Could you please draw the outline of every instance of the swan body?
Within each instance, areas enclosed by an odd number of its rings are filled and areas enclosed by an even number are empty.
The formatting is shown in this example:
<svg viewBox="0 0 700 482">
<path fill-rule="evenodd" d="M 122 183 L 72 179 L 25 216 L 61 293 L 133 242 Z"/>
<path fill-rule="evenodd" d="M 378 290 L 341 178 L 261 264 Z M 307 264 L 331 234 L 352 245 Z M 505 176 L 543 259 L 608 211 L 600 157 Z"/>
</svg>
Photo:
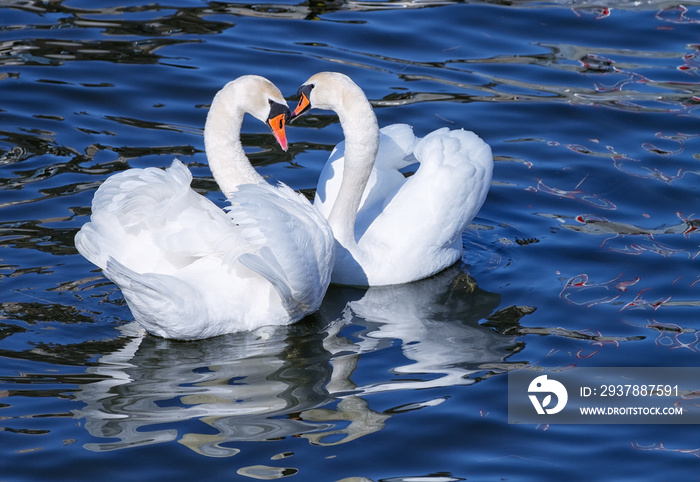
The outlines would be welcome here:
<svg viewBox="0 0 700 482">
<path fill-rule="evenodd" d="M 325 218 L 302 196 L 283 184 L 272 186 L 263 180 L 246 158 L 239 137 L 243 114 L 247 112 L 270 125 L 282 147 L 287 149 L 283 126 L 289 110 L 278 89 L 263 77 L 244 76 L 226 85 L 214 98 L 205 126 L 205 145 L 211 170 L 230 204 L 226 212 L 190 188 L 191 172 L 177 159 L 165 170 L 156 168 L 132 169 L 111 176 L 100 187 L 93 198 L 91 219 L 76 235 L 76 247 L 83 256 L 102 269 L 105 275 L 119 286 L 136 320 L 150 333 L 167 338 L 200 339 L 237 331 L 252 330 L 262 326 L 292 323 L 317 310 L 329 284 L 334 252 L 332 232 Z"/>
<path fill-rule="evenodd" d="M 337 242 L 332 283 L 369 286 L 406 283 L 430 276 L 454 264 L 462 255 L 462 235 L 485 201 L 492 177 L 493 159 L 491 148 L 472 131 L 439 129 L 422 138 L 416 138 L 410 125 L 394 124 L 379 130 L 375 114 L 361 89 L 344 74 L 324 72 L 312 76 L 299 90 L 299 104 L 292 115 L 293 119 L 311 107 L 332 110 L 338 114 L 345 137 L 333 150 L 320 176 L 314 203 L 329 221 Z M 414 175 L 407 178 L 399 170 L 415 163 L 420 163 Z"/>
</svg>

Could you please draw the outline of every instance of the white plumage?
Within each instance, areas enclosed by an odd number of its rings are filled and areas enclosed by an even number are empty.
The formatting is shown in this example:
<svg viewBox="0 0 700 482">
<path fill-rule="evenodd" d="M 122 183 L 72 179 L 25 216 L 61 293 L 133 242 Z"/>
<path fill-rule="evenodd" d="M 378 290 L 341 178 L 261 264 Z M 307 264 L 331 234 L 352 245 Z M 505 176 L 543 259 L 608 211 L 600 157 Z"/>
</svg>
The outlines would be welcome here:
<svg viewBox="0 0 700 482">
<path fill-rule="evenodd" d="M 104 270 L 104 274 L 120 287 L 135 319 L 151 333 L 168 338 L 197 339 L 269 325 L 292 323 L 317 310 L 328 286 L 333 259 L 333 237 L 326 220 L 304 197 L 282 184 L 272 187 L 256 173 L 243 153 L 239 136 L 243 113 L 248 112 L 269 124 L 274 110 L 271 103 L 287 106 L 278 89 L 265 79 L 246 75 L 228 84 L 215 97 L 207 121 L 205 136 L 210 167 L 231 205 L 225 212 L 190 188 L 191 173 L 176 159 L 168 169 L 132 169 L 112 176 L 101 185 L 93 199 L 91 219 L 76 236 L 76 246 L 82 255 Z M 277 131 L 278 140 L 287 148 L 283 132 Z"/>
<path fill-rule="evenodd" d="M 321 174 L 314 203 L 329 221 L 337 241 L 336 259 L 332 279 L 336 283 L 354 285 L 384 285 L 405 283 L 430 276 L 454 264 L 462 255 L 462 235 L 485 201 L 492 177 L 493 159 L 491 148 L 472 131 L 439 129 L 422 138 L 416 138 L 410 125 L 394 124 L 379 130 L 374 113 L 362 90 L 347 77 L 338 73 L 326 72 L 313 75 L 300 89 L 300 101 L 292 116 L 296 117 L 310 107 L 333 110 L 338 114 L 346 139 L 336 146 Z M 406 178 L 399 170 L 415 163 L 420 163 L 414 175 Z"/>
</svg>

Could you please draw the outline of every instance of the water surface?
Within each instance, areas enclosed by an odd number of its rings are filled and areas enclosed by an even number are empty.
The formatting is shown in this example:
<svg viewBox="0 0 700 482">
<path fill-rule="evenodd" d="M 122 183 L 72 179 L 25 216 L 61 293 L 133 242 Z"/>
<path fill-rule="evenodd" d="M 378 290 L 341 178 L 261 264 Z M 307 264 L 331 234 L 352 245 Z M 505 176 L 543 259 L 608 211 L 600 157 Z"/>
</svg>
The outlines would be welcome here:
<svg viewBox="0 0 700 482">
<path fill-rule="evenodd" d="M 271 4 L 11 1 L 0 4 L 0 448 L 0 480 L 249 480 L 253 479 L 410 481 L 493 480 L 691 480 L 698 477 L 700 443 L 694 426 L 634 425 L 508 425 L 506 371 L 554 367 L 599 366 L 698 366 L 699 291 L 700 79 L 699 3 L 695 2 L 511 2 L 282 2 Z M 443 126 L 473 130 L 492 146 L 497 163 L 487 203 L 463 238 L 466 250 L 461 263 L 431 279 L 403 286 L 364 290 L 332 287 L 320 312 L 293 326 L 185 343 L 145 335 L 136 327 L 118 289 L 74 250 L 73 236 L 88 219 L 93 192 L 109 175 L 132 167 L 166 166 L 177 156 L 193 170 L 195 189 L 224 205 L 203 153 L 202 128 L 212 95 L 229 80 L 250 72 L 271 78 L 292 102 L 299 84 L 321 69 L 345 72 L 363 87 L 375 107 L 381 125 L 407 121 L 419 136 Z M 244 124 L 243 142 L 255 166 L 271 181 L 282 181 L 310 196 L 327 155 L 343 135 L 335 115 L 316 110 L 288 129 L 289 152 L 280 151 L 265 126 L 250 118 Z"/>
</svg>

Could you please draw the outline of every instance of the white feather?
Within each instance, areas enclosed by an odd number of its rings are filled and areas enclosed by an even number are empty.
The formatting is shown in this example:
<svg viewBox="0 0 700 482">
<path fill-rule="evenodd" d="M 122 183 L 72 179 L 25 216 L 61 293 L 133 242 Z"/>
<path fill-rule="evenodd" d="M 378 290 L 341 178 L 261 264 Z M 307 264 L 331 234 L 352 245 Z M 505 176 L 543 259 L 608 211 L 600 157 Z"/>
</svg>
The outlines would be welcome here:
<svg viewBox="0 0 700 482">
<path fill-rule="evenodd" d="M 332 232 L 325 218 L 303 197 L 284 185 L 272 186 L 262 181 L 246 160 L 238 137 L 243 110 L 264 119 L 270 103 L 256 99 L 265 93 L 276 102 L 285 102 L 278 90 L 264 79 L 248 76 L 227 85 L 216 97 L 209 117 L 226 122 L 233 132 L 227 132 L 208 119 L 205 137 L 209 137 L 207 153 L 218 182 L 227 186 L 231 206 L 226 212 L 190 188 L 191 172 L 177 159 L 168 169 L 133 169 L 113 175 L 100 186 L 93 199 L 91 220 L 82 227 L 75 239 L 76 247 L 83 256 L 102 269 L 107 277 L 120 287 L 135 319 L 151 333 L 168 338 L 187 339 L 203 338 L 270 325 L 292 323 L 317 310 L 329 284 L 334 252 Z M 212 141 L 211 136 L 234 135 L 235 141 Z M 259 93 L 235 96 L 244 87 Z M 218 166 L 219 162 L 231 163 L 239 170 Z M 220 115 L 233 112 L 234 121 Z M 239 97 L 254 105 L 239 104 Z M 239 184 L 245 182 L 259 180 L 257 184 Z"/>
<path fill-rule="evenodd" d="M 357 285 L 384 285 L 405 283 L 428 277 L 454 264 L 462 255 L 462 235 L 485 201 L 492 177 L 493 159 L 491 148 L 474 133 L 463 130 L 439 129 L 422 138 L 416 138 L 410 125 L 394 124 L 378 130 L 375 115 L 363 92 L 347 77 L 341 74 L 325 72 L 312 76 L 305 85 L 312 86 L 309 99 L 312 107 L 331 109 L 339 115 L 345 138 L 333 151 L 319 179 L 315 204 L 329 220 L 338 244 L 332 279 L 334 283 Z M 399 170 L 414 163 L 420 164 L 415 173 L 407 179 Z"/>
</svg>

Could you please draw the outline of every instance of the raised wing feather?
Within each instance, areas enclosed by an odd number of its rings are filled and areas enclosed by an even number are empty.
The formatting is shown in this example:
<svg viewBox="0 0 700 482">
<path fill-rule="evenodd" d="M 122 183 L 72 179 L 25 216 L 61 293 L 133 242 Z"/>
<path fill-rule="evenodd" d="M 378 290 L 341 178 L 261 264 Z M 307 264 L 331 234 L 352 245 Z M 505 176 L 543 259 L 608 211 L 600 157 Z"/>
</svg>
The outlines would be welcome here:
<svg viewBox="0 0 700 482">
<path fill-rule="evenodd" d="M 135 318 L 152 333 L 171 338 L 202 338 L 240 330 L 249 330 L 267 324 L 286 324 L 297 320 L 317 309 L 329 284 L 333 253 L 333 237 L 327 222 L 308 201 L 285 186 L 273 187 L 266 184 L 241 186 L 231 199 L 232 205 L 228 214 L 189 187 L 191 176 L 187 168 L 177 160 L 167 169 L 133 169 L 110 177 L 98 190 L 94 199 L 91 219 L 76 236 L 76 247 L 85 257 L 104 270 L 104 274 L 120 286 Z"/>
<path fill-rule="evenodd" d="M 275 286 L 290 313 L 315 311 L 319 306 L 330 280 L 333 258 L 333 236 L 326 220 L 304 197 L 283 184 L 273 187 L 266 184 L 240 186 L 230 200 L 232 205 L 228 211 L 235 223 L 246 228 L 246 236 L 264 238 L 265 248 L 241 257 L 241 262 L 257 272 Z"/>
</svg>

